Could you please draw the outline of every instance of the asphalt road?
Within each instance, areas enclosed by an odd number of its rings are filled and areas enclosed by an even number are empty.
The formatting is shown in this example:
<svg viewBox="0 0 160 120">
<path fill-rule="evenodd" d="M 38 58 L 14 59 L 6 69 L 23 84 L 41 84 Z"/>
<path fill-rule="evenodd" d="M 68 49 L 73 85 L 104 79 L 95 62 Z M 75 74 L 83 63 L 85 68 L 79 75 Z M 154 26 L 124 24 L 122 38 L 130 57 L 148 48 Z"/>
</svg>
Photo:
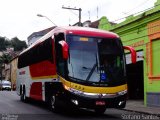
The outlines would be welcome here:
<svg viewBox="0 0 160 120">
<path fill-rule="evenodd" d="M 137 119 L 142 118 L 142 117 L 143 116 L 138 113 L 120 110 L 114 109 L 108 109 L 106 110 L 104 115 L 96 115 L 93 111 L 85 110 L 74 110 L 70 111 L 66 108 L 65 110 L 65 108 L 58 113 L 54 113 L 49 110 L 47 106 L 46 108 L 46 104 L 35 101 L 32 101 L 28 103 L 24 103 L 19 100 L 19 96 L 13 91 L 0 91 L 0 119 L 5 120 L 73 120 L 77 119 L 80 120 L 90 120 L 90 119 L 94 120 L 98 120 L 117 119 L 126 119 L 126 120 L 130 119 L 134 117 L 137 117 Z"/>
</svg>

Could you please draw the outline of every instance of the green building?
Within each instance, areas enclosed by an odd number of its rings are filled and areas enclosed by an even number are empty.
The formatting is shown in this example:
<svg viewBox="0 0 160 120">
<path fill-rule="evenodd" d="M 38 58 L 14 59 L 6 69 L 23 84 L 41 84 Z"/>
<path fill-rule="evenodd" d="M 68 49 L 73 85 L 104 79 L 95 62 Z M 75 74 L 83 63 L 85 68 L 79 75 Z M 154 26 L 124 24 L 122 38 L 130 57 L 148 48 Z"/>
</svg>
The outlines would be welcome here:
<svg viewBox="0 0 160 120">
<path fill-rule="evenodd" d="M 118 34 L 121 38 L 124 46 L 131 46 L 135 48 L 137 52 L 137 63 L 135 64 L 131 64 L 130 59 L 130 54 L 126 54 L 127 67 L 128 85 L 129 99 L 143 99 L 146 106 L 153 106 L 160 107 L 160 0 L 157 0 L 153 8 L 145 12 L 135 16 L 130 16 L 124 21 L 118 24 L 114 24 L 109 22 L 106 17 L 101 17 L 99 25 L 99 29 L 102 29 L 112 31 Z"/>
</svg>

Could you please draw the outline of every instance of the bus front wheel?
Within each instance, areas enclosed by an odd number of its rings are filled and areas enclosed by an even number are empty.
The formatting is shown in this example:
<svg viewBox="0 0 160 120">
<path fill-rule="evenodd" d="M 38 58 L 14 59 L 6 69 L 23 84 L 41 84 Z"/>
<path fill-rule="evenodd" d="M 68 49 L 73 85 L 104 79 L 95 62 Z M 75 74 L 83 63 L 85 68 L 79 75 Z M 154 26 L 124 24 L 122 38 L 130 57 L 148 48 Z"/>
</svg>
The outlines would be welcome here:
<svg viewBox="0 0 160 120">
<path fill-rule="evenodd" d="M 58 98 L 54 95 L 52 97 L 51 95 L 50 102 L 50 107 L 51 111 L 56 112 L 58 112 L 59 108 Z"/>
</svg>

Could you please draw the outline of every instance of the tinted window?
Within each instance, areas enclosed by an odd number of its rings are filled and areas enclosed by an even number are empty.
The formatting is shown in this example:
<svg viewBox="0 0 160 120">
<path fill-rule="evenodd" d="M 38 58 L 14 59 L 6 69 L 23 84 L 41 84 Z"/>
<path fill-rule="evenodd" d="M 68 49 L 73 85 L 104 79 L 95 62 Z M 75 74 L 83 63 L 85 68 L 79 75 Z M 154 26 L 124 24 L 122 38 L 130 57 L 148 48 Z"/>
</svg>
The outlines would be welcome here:
<svg viewBox="0 0 160 120">
<path fill-rule="evenodd" d="M 49 61 L 53 62 L 53 51 L 52 40 L 53 39 L 49 38 L 48 39 L 41 43 L 37 45 L 25 52 L 19 56 L 18 61 L 18 68 L 26 67 L 27 66 L 40 62 L 45 60 L 49 60 Z"/>
</svg>

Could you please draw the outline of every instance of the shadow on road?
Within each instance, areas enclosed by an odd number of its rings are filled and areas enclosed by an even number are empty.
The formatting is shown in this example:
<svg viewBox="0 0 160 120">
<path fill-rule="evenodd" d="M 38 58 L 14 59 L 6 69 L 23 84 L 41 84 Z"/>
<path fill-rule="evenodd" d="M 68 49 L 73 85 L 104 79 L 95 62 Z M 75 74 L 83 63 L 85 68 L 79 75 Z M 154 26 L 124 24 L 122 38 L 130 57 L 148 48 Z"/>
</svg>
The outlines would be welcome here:
<svg viewBox="0 0 160 120">
<path fill-rule="evenodd" d="M 99 115 L 94 112 L 94 111 L 86 109 L 84 109 L 68 108 L 71 106 L 66 107 L 68 106 L 63 107 L 65 106 L 61 107 L 61 108 L 57 113 L 53 113 L 53 112 L 49 110 L 49 108 L 46 103 L 32 100 L 31 100 L 25 104 L 29 104 L 33 106 L 38 107 L 41 109 L 43 109 L 49 112 L 47 113 L 49 114 L 40 114 L 40 116 L 43 116 L 40 118 L 47 117 L 47 120 L 49 120 L 55 118 L 55 115 L 57 119 L 57 116 L 60 120 L 61 119 L 65 118 L 65 120 L 67 119 L 71 120 L 70 119 L 96 119 L 96 120 L 103 119 L 101 120 L 110 118 L 115 119 L 117 119 L 117 117 L 113 115 L 105 114 Z M 32 117 L 35 116 L 35 117 L 39 115 L 37 114 L 38 115 L 32 115 Z"/>
</svg>

